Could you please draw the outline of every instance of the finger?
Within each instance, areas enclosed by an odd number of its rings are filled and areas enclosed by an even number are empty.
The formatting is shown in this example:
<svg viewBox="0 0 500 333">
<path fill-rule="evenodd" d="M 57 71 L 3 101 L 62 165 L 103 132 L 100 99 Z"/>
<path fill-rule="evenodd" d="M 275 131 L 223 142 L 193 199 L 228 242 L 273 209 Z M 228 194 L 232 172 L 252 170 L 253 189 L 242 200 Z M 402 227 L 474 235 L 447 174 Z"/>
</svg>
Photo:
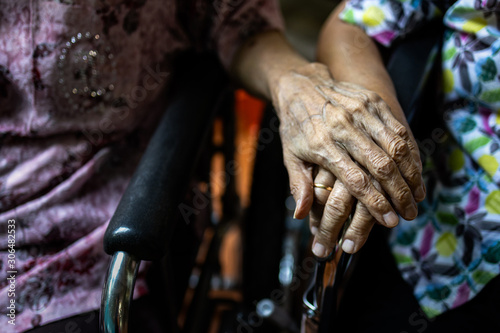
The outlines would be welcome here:
<svg viewBox="0 0 500 333">
<path fill-rule="evenodd" d="M 370 128 L 370 132 L 373 139 L 382 149 L 388 156 L 392 158 L 396 165 L 399 172 L 408 186 L 415 200 L 417 195 L 422 195 L 418 192 L 422 187 L 421 167 L 413 158 L 411 149 L 412 145 L 411 141 L 406 140 L 396 134 L 377 119 L 374 119 L 371 124 Z"/>
<path fill-rule="evenodd" d="M 379 106 L 392 116 L 391 112 L 388 106 L 376 93 L 365 90 L 352 91 L 338 86 L 322 89 L 327 96 L 333 97 L 340 102 L 337 107 L 327 108 L 327 112 L 335 112 L 336 117 L 331 117 L 332 125 L 341 124 L 340 129 L 336 131 L 334 136 L 340 138 L 347 148 L 351 155 L 371 172 L 377 172 L 382 173 L 391 172 L 380 176 L 389 177 L 394 186 L 388 183 L 389 178 L 381 179 L 378 174 L 374 174 L 391 198 L 399 213 L 409 219 L 413 219 L 416 211 L 416 204 L 412 195 L 421 187 L 421 171 L 418 164 L 413 160 L 410 148 L 406 141 L 386 126 L 375 114 L 375 106 Z M 374 169 L 367 157 L 369 150 L 375 150 L 377 155 L 385 155 L 395 162 L 393 166 L 387 158 L 382 163 L 383 170 L 378 166 Z M 360 139 L 364 145 L 364 149 L 353 151 L 353 149 L 359 148 Z M 395 189 L 401 189 L 398 194 L 401 198 L 396 197 Z M 404 125 L 399 126 L 404 129 Z M 363 131 L 358 130 L 363 127 Z"/>
<path fill-rule="evenodd" d="M 397 166 L 400 173 L 405 180 L 413 194 L 421 195 L 418 191 L 422 185 L 422 167 L 419 157 L 416 161 L 414 154 L 413 143 L 409 136 L 405 126 L 393 119 L 391 127 L 381 121 L 379 114 L 387 115 L 387 117 L 392 117 L 391 109 L 376 93 L 370 92 L 365 94 L 368 100 L 373 100 L 376 102 L 369 105 L 375 105 L 377 117 L 370 113 L 363 115 L 363 119 L 354 120 L 358 122 L 369 122 L 370 126 L 367 128 L 371 136 L 376 143 L 393 159 Z M 398 131 L 397 135 L 391 128 L 393 128 Z"/>
<path fill-rule="evenodd" d="M 288 171 L 290 184 L 290 189 L 296 203 L 296 206 L 294 214 L 294 218 L 299 219 L 303 219 L 308 215 L 313 203 L 313 186 L 312 173 L 313 169 L 312 166 L 305 163 L 293 155 L 284 152 L 284 162 Z"/>
<path fill-rule="evenodd" d="M 333 249 L 336 244 L 340 230 L 347 219 L 351 211 L 354 199 L 347 189 L 343 186 L 341 182 L 336 181 L 326 203 L 317 233 L 313 241 L 313 253 L 319 257 L 326 257 Z"/>
<path fill-rule="evenodd" d="M 309 217 L 310 230 L 313 235 L 316 235 L 323 212 L 324 208 L 330 194 L 330 190 L 318 187 L 314 187 L 314 201 Z M 328 187 L 333 187 L 335 181 L 335 177 L 332 173 L 328 171 L 323 168 L 319 168 L 317 174 L 314 179 L 314 184 L 320 184 L 324 185 Z"/>
<path fill-rule="evenodd" d="M 415 219 L 417 212 L 417 208 L 411 191 L 408 185 L 401 175 L 395 162 L 377 145 L 366 134 L 358 130 L 348 119 L 348 112 L 342 109 L 335 110 L 337 120 L 333 123 L 341 122 L 344 124 L 335 130 L 334 138 L 339 139 L 344 143 L 345 148 L 354 159 L 367 169 L 369 174 L 373 175 L 376 180 L 382 185 L 382 187 L 390 197 L 393 204 L 397 211 L 408 220 Z M 350 184 L 343 180 L 341 180 L 346 185 Z"/>
<path fill-rule="evenodd" d="M 342 248 L 344 252 L 350 253 L 354 253 L 360 250 L 365 243 L 373 226 L 377 222 L 369 212 L 366 206 L 362 203 L 358 201 L 355 212 L 350 224 L 345 233 L 342 242 Z M 370 179 L 374 187 L 380 191 L 383 191 L 380 184 L 374 180 L 374 178 L 370 176 Z"/>
<path fill-rule="evenodd" d="M 321 151 L 314 155 L 302 157 L 307 160 L 311 160 L 314 163 L 322 166 L 327 169 L 335 175 L 338 181 L 341 181 L 348 190 L 350 194 L 366 205 L 371 214 L 378 222 L 389 227 L 396 225 L 399 220 L 391 205 L 385 196 L 373 186 L 368 176 L 359 166 L 355 164 L 345 150 L 335 145 L 326 146 L 326 144 Z"/>
<path fill-rule="evenodd" d="M 354 253 L 360 250 L 365 243 L 373 226 L 376 222 L 364 204 L 359 201 L 356 206 L 355 212 L 351 222 L 344 235 L 342 242 L 342 248 L 344 252 L 350 253 Z"/>
<path fill-rule="evenodd" d="M 316 235 L 318 231 L 319 226 L 323 212 L 324 206 L 321 206 L 314 202 L 309 215 L 309 223 L 310 231 L 312 235 Z"/>
<path fill-rule="evenodd" d="M 392 112 L 388 104 L 377 94 L 362 87 L 346 82 L 341 82 L 334 87 L 335 91 L 340 92 L 353 98 L 361 98 L 367 109 L 373 109 L 380 120 L 386 126 L 384 132 L 377 124 L 373 124 L 368 128 L 373 138 L 395 161 L 401 173 L 409 184 L 416 201 L 421 202 L 425 197 L 425 187 L 421 176 L 422 170 L 422 165 L 418 148 L 409 126 L 402 112 Z M 361 121 L 366 119 L 368 115 L 362 114 Z M 403 139 L 403 141 L 398 140 L 397 137 Z"/>
<path fill-rule="evenodd" d="M 383 112 L 379 112 L 379 116 L 382 121 L 383 122 L 392 129 L 392 131 L 398 135 L 404 140 L 405 140 L 408 146 L 417 171 L 413 169 L 409 172 L 418 173 L 418 177 L 414 175 L 414 178 L 419 178 L 418 187 L 416 182 L 413 189 L 414 198 L 417 202 L 421 202 L 425 197 L 426 191 L 424 183 L 422 176 L 422 164 L 418 147 L 410 128 L 405 119 L 396 119 L 392 113 Z"/>
<path fill-rule="evenodd" d="M 323 185 L 332 188 L 335 183 L 336 178 L 331 172 L 323 168 L 319 168 L 318 173 L 314 179 L 314 184 Z M 331 190 L 314 186 L 314 194 L 315 200 L 320 205 L 324 206 L 326 203 L 330 194 Z"/>
<path fill-rule="evenodd" d="M 321 119 L 316 117 L 304 122 L 299 126 L 306 134 L 307 139 L 300 139 L 292 143 L 284 141 L 284 154 L 287 150 L 285 147 L 289 145 L 295 149 L 293 153 L 289 150 L 289 154 L 295 158 L 305 161 L 312 164 L 323 166 L 331 172 L 346 185 L 350 193 L 367 206 L 371 214 L 382 224 L 389 226 L 397 224 L 398 218 L 393 209 L 389 201 L 378 191 L 371 184 L 367 176 L 352 160 L 345 150 L 340 146 L 331 142 L 331 131 L 341 131 L 343 128 L 342 123 L 338 124 L 338 128 L 332 128 L 328 131 L 324 123 L 320 127 Z M 284 133 L 283 138 L 289 137 L 287 130 L 296 130 L 296 127 L 285 127 L 279 132 Z M 354 132 L 352 131 L 344 131 L 344 136 L 351 136 Z M 346 118 L 338 120 L 350 122 L 342 113 L 340 116 Z M 325 104 L 323 108 L 325 110 L 329 105 Z"/>
<path fill-rule="evenodd" d="M 421 194 L 418 190 L 422 188 L 421 166 L 413 159 L 411 148 L 411 142 L 404 139 L 384 126 L 382 128 L 377 132 L 373 132 L 373 138 L 389 156 L 393 159 L 397 166 L 400 173 L 403 177 L 408 185 L 414 197 L 414 200 L 420 199 Z"/>
</svg>

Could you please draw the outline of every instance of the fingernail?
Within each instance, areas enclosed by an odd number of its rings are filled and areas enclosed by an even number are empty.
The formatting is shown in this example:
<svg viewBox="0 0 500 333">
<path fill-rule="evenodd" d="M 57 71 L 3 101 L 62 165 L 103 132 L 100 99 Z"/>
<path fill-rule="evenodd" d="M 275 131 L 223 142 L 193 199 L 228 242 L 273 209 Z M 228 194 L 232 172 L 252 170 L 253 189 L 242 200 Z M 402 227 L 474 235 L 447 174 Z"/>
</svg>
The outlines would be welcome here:
<svg viewBox="0 0 500 333">
<path fill-rule="evenodd" d="M 342 246 L 343 251 L 347 253 L 353 253 L 354 251 L 354 245 L 353 241 L 346 239 L 348 240 L 344 240 Z"/>
<path fill-rule="evenodd" d="M 318 243 L 316 243 L 313 248 L 313 253 L 318 257 L 325 257 L 326 255 L 326 249 L 322 244 Z"/>
<path fill-rule="evenodd" d="M 415 199 L 419 201 L 423 200 L 425 196 L 425 192 L 422 185 L 415 191 Z"/>
<path fill-rule="evenodd" d="M 312 227 L 311 229 L 311 233 L 312 235 L 316 235 L 318 231 L 318 228 L 316 227 Z"/>
<path fill-rule="evenodd" d="M 301 203 L 301 199 L 299 199 L 296 204 L 296 206 L 293 217 L 295 219 L 297 219 L 296 215 Z"/>
<path fill-rule="evenodd" d="M 415 205 L 413 204 L 411 204 L 407 206 L 405 210 L 405 217 L 408 219 L 413 219 L 417 216 L 418 212 L 418 211 Z"/>
<path fill-rule="evenodd" d="M 384 223 L 385 221 L 386 225 L 392 227 L 398 224 L 399 220 L 398 216 L 393 212 L 392 211 L 383 215 Z"/>
</svg>

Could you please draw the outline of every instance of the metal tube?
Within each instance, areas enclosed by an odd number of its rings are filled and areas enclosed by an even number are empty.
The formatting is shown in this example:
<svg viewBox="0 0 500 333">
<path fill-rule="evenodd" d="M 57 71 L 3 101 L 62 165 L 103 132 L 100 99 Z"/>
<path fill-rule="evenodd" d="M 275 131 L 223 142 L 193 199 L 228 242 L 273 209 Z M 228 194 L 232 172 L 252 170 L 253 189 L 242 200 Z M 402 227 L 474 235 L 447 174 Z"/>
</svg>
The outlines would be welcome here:
<svg viewBox="0 0 500 333">
<path fill-rule="evenodd" d="M 130 304 L 132 299 L 133 291 L 140 262 L 124 252 L 116 252 L 113 256 L 107 275 L 106 281 L 103 290 L 101 299 L 100 322 L 100 333 L 128 333 L 128 320 Z"/>
<path fill-rule="evenodd" d="M 268 320 L 282 330 L 286 330 L 288 332 L 295 333 L 299 333 L 299 328 L 296 324 L 293 319 L 287 311 L 282 307 L 276 304 L 270 299 L 262 299 L 256 306 L 256 311 L 259 316 L 265 320 Z"/>
</svg>

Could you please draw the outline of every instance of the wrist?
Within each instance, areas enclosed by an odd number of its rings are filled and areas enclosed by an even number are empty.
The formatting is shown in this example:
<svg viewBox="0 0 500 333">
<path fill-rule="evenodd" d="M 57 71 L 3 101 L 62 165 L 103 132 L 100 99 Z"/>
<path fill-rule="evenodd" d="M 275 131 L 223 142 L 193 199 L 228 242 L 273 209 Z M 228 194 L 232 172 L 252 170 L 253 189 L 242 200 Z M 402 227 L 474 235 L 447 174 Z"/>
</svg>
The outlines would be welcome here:
<svg viewBox="0 0 500 333">
<path fill-rule="evenodd" d="M 269 63 L 272 64 L 264 70 L 266 76 L 266 80 L 270 98 L 274 101 L 280 90 L 285 89 L 287 85 L 287 78 L 295 74 L 305 74 L 310 63 L 305 59 L 297 55 L 289 55 L 288 57 L 284 57 L 282 61 L 277 59 Z"/>
<path fill-rule="evenodd" d="M 271 98 L 274 105 L 279 116 L 280 110 L 278 106 L 280 95 L 290 90 L 303 89 L 297 87 L 298 82 L 304 82 L 299 77 L 311 79 L 309 80 L 314 80 L 314 78 L 326 75 L 330 76 L 328 69 L 325 65 L 314 62 L 310 62 L 301 58 L 295 61 L 291 61 L 285 64 L 281 64 L 279 68 L 275 68 L 273 71 L 269 71 L 269 79 L 268 83 L 270 88 Z"/>
<path fill-rule="evenodd" d="M 276 31 L 272 31 L 255 35 L 247 41 L 244 44 L 238 52 L 231 67 L 231 71 L 233 75 L 247 90 L 264 98 L 271 99 L 273 96 L 273 92 L 281 77 L 293 69 L 309 62 L 295 52 L 293 48 L 288 43 L 282 33 Z"/>
</svg>

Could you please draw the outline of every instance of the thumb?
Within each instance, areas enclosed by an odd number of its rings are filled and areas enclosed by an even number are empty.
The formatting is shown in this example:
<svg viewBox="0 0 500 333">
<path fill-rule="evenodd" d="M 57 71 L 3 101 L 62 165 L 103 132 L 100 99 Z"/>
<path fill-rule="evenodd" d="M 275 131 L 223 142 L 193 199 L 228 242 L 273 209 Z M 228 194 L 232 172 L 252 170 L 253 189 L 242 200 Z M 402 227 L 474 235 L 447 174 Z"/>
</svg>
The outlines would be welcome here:
<svg viewBox="0 0 500 333">
<path fill-rule="evenodd" d="M 296 203 L 296 207 L 294 215 L 294 218 L 298 219 L 302 219 L 306 217 L 311 209 L 314 200 L 313 183 L 312 175 L 313 169 L 313 165 L 307 165 L 302 161 L 295 157 L 287 158 L 285 158 L 285 165 L 288 171 L 290 184 L 290 189 Z"/>
</svg>

